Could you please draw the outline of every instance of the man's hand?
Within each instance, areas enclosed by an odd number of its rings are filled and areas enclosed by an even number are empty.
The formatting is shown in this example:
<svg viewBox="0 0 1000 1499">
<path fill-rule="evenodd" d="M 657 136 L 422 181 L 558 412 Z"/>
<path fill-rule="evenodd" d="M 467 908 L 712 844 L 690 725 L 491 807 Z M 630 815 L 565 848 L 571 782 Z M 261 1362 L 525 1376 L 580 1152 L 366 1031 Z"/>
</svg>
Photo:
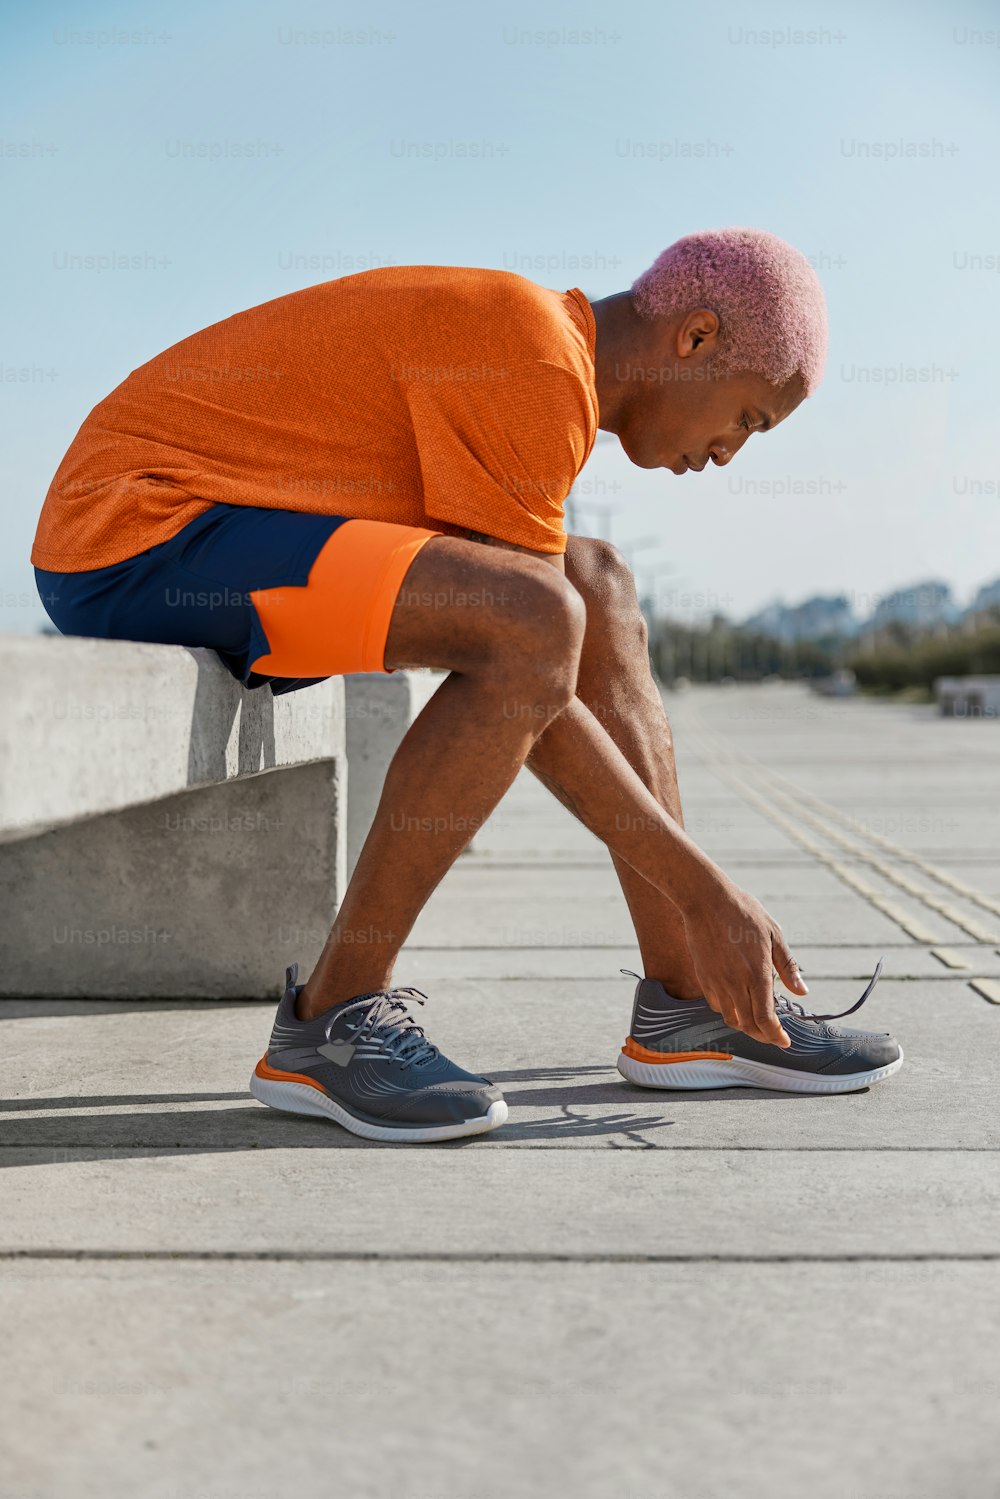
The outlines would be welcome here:
<svg viewBox="0 0 1000 1499">
<path fill-rule="evenodd" d="M 787 947 L 780 929 L 759 902 L 721 875 L 719 883 L 692 908 L 683 912 L 689 951 L 704 997 L 729 1025 L 762 1042 L 785 1048 L 791 1043 L 776 1016 L 773 989 L 774 970 L 791 992 L 802 996 L 809 992 Z"/>
</svg>

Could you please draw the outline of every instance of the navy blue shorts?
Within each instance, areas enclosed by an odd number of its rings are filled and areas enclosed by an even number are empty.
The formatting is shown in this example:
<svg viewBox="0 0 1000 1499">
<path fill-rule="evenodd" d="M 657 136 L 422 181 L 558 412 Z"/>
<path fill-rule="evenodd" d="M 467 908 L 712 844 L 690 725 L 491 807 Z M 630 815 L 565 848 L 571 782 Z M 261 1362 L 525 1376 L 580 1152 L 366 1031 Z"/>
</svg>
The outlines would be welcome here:
<svg viewBox="0 0 1000 1499">
<path fill-rule="evenodd" d="M 50 619 L 63 634 L 212 648 L 236 678 L 251 689 L 269 682 L 274 693 L 286 692 L 349 671 L 385 671 L 384 650 L 393 604 L 408 566 L 425 541 L 440 533 L 392 523 L 282 510 L 217 504 L 184 527 L 176 536 L 118 564 L 88 571 L 57 573 L 35 568 L 38 591 Z"/>
</svg>

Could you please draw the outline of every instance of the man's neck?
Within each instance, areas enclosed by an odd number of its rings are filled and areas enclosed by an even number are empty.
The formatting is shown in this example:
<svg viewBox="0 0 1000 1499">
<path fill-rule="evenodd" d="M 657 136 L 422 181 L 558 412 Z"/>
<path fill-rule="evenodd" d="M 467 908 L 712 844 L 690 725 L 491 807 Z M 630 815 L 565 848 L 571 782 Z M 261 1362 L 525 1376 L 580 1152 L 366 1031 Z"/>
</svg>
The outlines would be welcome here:
<svg viewBox="0 0 1000 1499">
<path fill-rule="evenodd" d="M 599 408 L 599 427 L 605 431 L 616 432 L 629 385 L 627 367 L 636 357 L 639 318 L 629 292 L 621 292 L 591 303 L 596 325 L 595 379 Z"/>
</svg>

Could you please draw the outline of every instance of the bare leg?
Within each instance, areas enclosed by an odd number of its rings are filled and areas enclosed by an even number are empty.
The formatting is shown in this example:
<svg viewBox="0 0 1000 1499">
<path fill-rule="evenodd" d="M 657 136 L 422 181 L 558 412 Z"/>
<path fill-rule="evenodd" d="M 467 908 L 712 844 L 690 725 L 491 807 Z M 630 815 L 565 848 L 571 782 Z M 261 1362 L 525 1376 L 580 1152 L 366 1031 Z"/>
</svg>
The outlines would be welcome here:
<svg viewBox="0 0 1000 1499">
<path fill-rule="evenodd" d="M 788 1045 L 774 1012 L 771 984 L 772 963 L 789 972 L 794 965 L 780 932 L 762 907 L 723 875 L 667 814 L 584 703 L 575 694 L 585 623 L 584 601 L 570 582 L 542 559 L 444 536 L 430 540 L 412 563 L 393 614 L 386 651 L 386 664 L 442 666 L 452 672 L 406 735 L 389 769 L 376 817 L 327 945 L 298 1003 L 303 1019 L 355 994 L 387 987 L 396 955 L 424 903 L 482 821 L 490 814 L 546 728 L 545 745 L 536 765 L 555 791 L 608 848 L 685 913 L 689 946 L 706 995 L 732 1023 L 766 1041 Z M 377 941 L 351 941 L 376 927 Z"/>
<path fill-rule="evenodd" d="M 452 669 L 409 730 L 390 764 L 376 816 L 321 958 L 298 1003 L 302 1019 L 354 995 L 388 987 L 397 953 L 429 895 L 507 790 L 546 723 L 572 700 L 584 623 L 583 602 L 562 576 L 542 561 L 444 536 L 428 542 L 413 562 L 396 603 L 386 647 L 386 665 L 407 663 Z"/>
<path fill-rule="evenodd" d="M 585 703 L 666 812 L 683 826 L 671 731 L 656 684 L 649 669 L 646 624 L 639 607 L 634 581 L 622 555 L 605 542 L 570 536 L 566 556 L 566 575 L 583 597 L 588 612 L 578 677 L 577 696 Z M 614 852 L 612 858 L 632 917 L 646 977 L 658 978 L 676 998 L 697 998 L 701 991 L 688 950 L 682 915 L 674 904 Z M 545 781 L 537 766 L 542 756 L 533 752 L 527 763 Z"/>
</svg>

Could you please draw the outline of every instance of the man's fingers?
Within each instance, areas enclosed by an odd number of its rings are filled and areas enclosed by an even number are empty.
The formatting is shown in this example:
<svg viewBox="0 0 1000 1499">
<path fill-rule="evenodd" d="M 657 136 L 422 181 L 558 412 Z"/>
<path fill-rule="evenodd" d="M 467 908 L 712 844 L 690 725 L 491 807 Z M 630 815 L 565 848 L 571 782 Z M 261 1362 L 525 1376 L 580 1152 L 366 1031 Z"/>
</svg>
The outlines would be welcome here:
<svg viewBox="0 0 1000 1499">
<path fill-rule="evenodd" d="M 754 1024 L 752 1017 L 748 1012 L 745 1016 L 730 997 L 723 998 L 716 992 L 704 996 L 712 1009 L 718 1013 L 728 1026 L 748 1034 L 753 1032 Z"/>
<path fill-rule="evenodd" d="M 801 976 L 797 962 L 791 954 L 780 931 L 776 928 L 772 934 L 772 958 L 773 966 L 784 986 L 791 992 L 804 995 L 809 993 L 808 988 Z"/>
<path fill-rule="evenodd" d="M 761 975 L 760 979 L 753 987 L 751 994 L 754 1019 L 761 1039 L 767 1043 L 777 1045 L 784 1048 L 790 1046 L 790 1039 L 784 1031 L 775 1011 L 771 972 Z"/>
<path fill-rule="evenodd" d="M 705 997 L 711 1008 L 721 1015 L 726 1024 L 763 1043 L 785 1047 L 790 1043 L 773 1010 L 773 999 L 769 981 L 765 985 L 765 994 L 770 1000 L 770 1005 L 765 998 L 761 1009 L 755 1009 L 753 993 L 748 986 L 738 1003 L 732 996 L 724 998 L 717 993 L 706 993 Z"/>
</svg>

